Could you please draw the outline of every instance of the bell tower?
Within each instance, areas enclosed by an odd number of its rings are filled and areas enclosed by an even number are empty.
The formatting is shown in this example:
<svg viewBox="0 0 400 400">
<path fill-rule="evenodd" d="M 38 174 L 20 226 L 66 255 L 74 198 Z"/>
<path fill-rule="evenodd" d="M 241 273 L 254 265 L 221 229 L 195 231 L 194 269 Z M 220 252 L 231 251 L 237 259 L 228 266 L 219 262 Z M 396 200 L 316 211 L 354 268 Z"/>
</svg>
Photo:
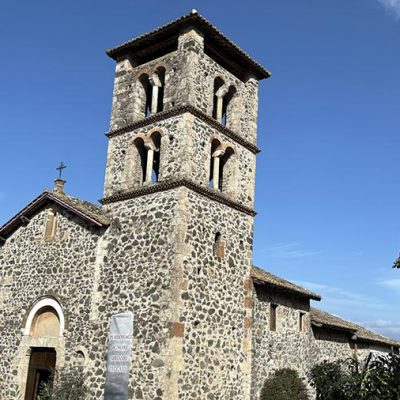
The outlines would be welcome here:
<svg viewBox="0 0 400 400">
<path fill-rule="evenodd" d="M 270 73 L 253 60 L 196 11 L 192 12 L 155 30 L 107 51 L 116 64 L 110 131 L 103 204 L 113 222 L 104 236 L 105 255 L 101 270 L 97 295 L 98 310 L 106 319 L 113 313 L 129 310 L 135 315 L 131 390 L 133 399 L 164 400 L 191 399 L 250 400 L 252 304 L 250 271 L 252 264 L 254 185 L 255 178 L 258 90 L 258 81 L 269 77 Z M 106 333 L 99 328 L 96 341 L 104 342 Z"/>
</svg>

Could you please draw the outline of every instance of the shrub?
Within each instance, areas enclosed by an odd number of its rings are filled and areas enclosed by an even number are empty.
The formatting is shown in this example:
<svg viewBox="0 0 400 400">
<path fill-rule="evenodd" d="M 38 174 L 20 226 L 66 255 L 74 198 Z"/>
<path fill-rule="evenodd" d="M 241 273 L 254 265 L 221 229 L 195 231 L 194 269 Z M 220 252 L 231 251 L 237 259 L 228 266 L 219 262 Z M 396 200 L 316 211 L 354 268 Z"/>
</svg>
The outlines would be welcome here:
<svg viewBox="0 0 400 400">
<path fill-rule="evenodd" d="M 272 377 L 265 380 L 261 393 L 260 400 L 309 400 L 306 387 L 304 383 L 295 370 L 289 369 L 280 369 L 275 372 Z"/>
<path fill-rule="evenodd" d="M 388 354 L 382 356 L 376 357 L 365 364 L 364 368 L 360 368 L 359 363 L 355 360 L 349 360 L 330 362 L 324 362 L 313 367 L 309 375 L 311 384 L 316 390 L 317 400 L 400 400 L 400 357 L 392 354 Z"/>
<path fill-rule="evenodd" d="M 42 386 L 37 400 L 86 400 L 88 396 L 88 390 L 85 384 L 85 379 L 81 368 L 75 367 L 71 368 L 66 368 L 59 371 L 61 372 L 53 372 L 51 381 L 53 383 L 47 383 Z"/>
</svg>

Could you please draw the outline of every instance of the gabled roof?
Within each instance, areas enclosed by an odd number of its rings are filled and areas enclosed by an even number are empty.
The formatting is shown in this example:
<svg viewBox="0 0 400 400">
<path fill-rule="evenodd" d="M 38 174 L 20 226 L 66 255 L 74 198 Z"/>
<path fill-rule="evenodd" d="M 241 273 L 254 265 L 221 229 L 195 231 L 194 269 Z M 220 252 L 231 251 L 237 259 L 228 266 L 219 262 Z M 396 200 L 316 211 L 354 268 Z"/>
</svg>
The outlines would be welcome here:
<svg viewBox="0 0 400 400">
<path fill-rule="evenodd" d="M 319 301 L 321 300 L 321 297 L 313 292 L 299 286 L 281 278 L 266 271 L 260 268 L 253 266 L 251 272 L 251 276 L 256 283 L 262 284 L 266 284 L 279 289 L 283 291 L 290 292 L 311 299 Z"/>
<path fill-rule="evenodd" d="M 381 344 L 398 347 L 400 346 L 400 342 L 378 334 L 367 329 L 366 328 L 328 313 L 312 307 L 310 313 L 311 322 L 318 327 L 324 327 L 329 329 L 346 331 L 351 334 L 353 339 L 358 341 Z"/>
<path fill-rule="evenodd" d="M 258 63 L 251 58 L 246 52 L 241 49 L 206 19 L 199 14 L 195 9 L 189 13 L 166 24 L 154 30 L 137 37 L 111 49 L 107 50 L 107 54 L 112 58 L 117 60 L 122 55 L 130 52 L 133 53 L 161 43 L 174 37 L 177 37 L 182 30 L 188 27 L 198 28 L 204 35 L 206 44 L 212 44 L 221 53 L 233 60 L 243 68 L 254 72 L 258 79 L 262 79 L 270 77 L 271 73 Z"/>
<path fill-rule="evenodd" d="M 109 225 L 109 221 L 107 217 L 101 209 L 95 205 L 89 202 L 69 196 L 63 193 L 58 193 L 46 190 L 36 198 L 10 220 L 0 228 L 0 238 L 7 239 L 15 230 L 48 202 L 55 203 L 64 208 L 88 222 L 98 227 L 105 227 Z"/>
</svg>

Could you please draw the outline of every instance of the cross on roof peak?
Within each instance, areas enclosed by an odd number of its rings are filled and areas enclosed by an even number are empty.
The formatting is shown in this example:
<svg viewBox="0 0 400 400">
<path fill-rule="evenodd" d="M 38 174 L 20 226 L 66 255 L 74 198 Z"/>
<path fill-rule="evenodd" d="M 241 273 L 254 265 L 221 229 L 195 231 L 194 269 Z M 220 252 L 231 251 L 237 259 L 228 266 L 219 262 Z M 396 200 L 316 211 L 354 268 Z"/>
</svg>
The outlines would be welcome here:
<svg viewBox="0 0 400 400">
<path fill-rule="evenodd" d="M 62 179 L 62 173 L 65 168 L 67 168 L 67 166 L 62 162 L 64 161 L 61 161 L 59 166 L 55 169 L 58 171 L 59 171 L 59 175 L 58 179 Z"/>
</svg>

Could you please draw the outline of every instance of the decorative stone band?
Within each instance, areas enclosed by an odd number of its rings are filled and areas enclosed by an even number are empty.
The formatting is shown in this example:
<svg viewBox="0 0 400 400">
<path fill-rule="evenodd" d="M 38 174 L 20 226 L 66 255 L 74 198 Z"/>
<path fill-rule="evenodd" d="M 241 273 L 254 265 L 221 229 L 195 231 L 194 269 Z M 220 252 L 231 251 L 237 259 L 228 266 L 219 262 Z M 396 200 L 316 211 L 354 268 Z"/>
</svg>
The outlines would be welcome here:
<svg viewBox="0 0 400 400">
<path fill-rule="evenodd" d="M 180 179 L 176 180 L 172 180 L 156 183 L 152 185 L 139 187 L 139 188 L 129 191 L 121 192 L 111 196 L 99 200 L 103 205 L 134 198 L 149 194 L 173 189 L 179 187 L 184 186 L 200 194 L 218 202 L 233 208 L 248 215 L 255 216 L 256 212 L 250 208 L 242 205 L 237 202 L 230 199 L 225 195 L 212 189 L 206 188 L 187 179 Z"/>
<path fill-rule="evenodd" d="M 191 105 L 182 105 L 184 106 L 175 107 L 168 110 L 157 113 L 138 121 L 120 128 L 107 132 L 106 136 L 110 138 L 124 134 L 138 128 L 143 127 L 162 120 L 188 112 L 206 122 L 222 133 L 243 146 L 255 154 L 259 153 L 261 151 L 257 146 L 243 138 L 239 135 L 220 123 L 218 121 Z"/>
</svg>

